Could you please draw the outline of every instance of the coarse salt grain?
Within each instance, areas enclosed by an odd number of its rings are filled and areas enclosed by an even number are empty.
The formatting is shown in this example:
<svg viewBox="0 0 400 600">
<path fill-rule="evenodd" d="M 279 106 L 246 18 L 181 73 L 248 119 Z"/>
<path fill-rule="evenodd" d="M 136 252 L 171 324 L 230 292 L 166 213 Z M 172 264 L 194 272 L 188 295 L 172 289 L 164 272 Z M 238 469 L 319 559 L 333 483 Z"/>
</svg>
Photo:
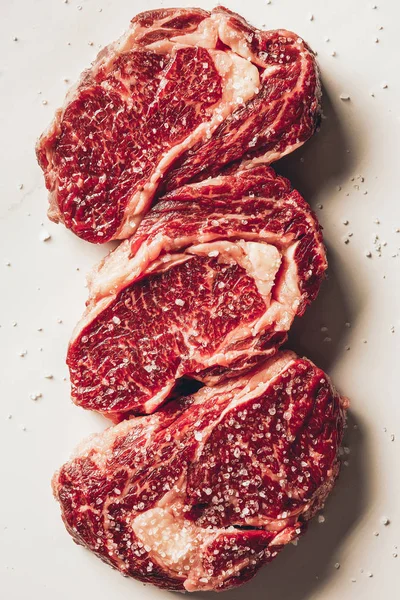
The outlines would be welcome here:
<svg viewBox="0 0 400 600">
<path fill-rule="evenodd" d="M 44 229 L 40 231 L 39 237 L 40 241 L 41 241 L 45 242 L 50 240 L 51 239 L 51 235 L 50 234 L 47 230 Z"/>
</svg>

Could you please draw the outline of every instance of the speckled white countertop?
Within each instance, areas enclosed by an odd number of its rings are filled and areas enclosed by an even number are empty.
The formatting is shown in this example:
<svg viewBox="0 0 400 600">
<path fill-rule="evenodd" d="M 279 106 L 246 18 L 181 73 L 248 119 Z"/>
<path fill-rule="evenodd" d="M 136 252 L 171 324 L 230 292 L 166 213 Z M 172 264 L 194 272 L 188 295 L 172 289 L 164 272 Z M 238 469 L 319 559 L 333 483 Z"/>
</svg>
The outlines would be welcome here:
<svg viewBox="0 0 400 600">
<path fill-rule="evenodd" d="M 400 363 L 400 202 L 398 186 L 400 144 L 399 5 L 396 1 L 339 0 L 325 3 L 317 0 L 225 1 L 259 27 L 292 29 L 304 37 L 318 54 L 325 91 L 322 130 L 299 151 L 275 165 L 277 170 L 289 177 L 315 209 L 323 225 L 330 261 L 329 277 L 318 299 L 291 333 L 292 346 L 329 371 L 339 389 L 351 399 L 346 462 L 339 482 L 324 512 L 326 522 L 313 524 L 297 548 L 289 547 L 247 586 L 224 594 L 230 600 L 387 600 L 398 597 L 400 584 Z M 1 463 L 0 524 L 0 596 L 6 600 L 36 599 L 47 600 L 143 598 L 147 600 L 166 598 L 170 594 L 122 577 L 87 552 L 75 546 L 65 531 L 49 487 L 52 474 L 84 436 L 107 426 L 105 420 L 71 405 L 64 359 L 69 336 L 85 305 L 85 274 L 107 249 L 83 243 L 62 227 L 46 221 L 47 196 L 34 153 L 35 139 L 51 120 L 54 110 L 62 103 L 66 89 L 94 57 L 100 47 L 118 37 L 136 12 L 160 6 L 193 4 L 180 1 L 142 0 L 2 0 L 0 8 L 0 117 L 1 121 L 0 236 L 1 309 L 0 314 L 1 389 L 0 426 Z M 213 2 L 198 0 L 192 3 L 211 9 Z"/>
</svg>

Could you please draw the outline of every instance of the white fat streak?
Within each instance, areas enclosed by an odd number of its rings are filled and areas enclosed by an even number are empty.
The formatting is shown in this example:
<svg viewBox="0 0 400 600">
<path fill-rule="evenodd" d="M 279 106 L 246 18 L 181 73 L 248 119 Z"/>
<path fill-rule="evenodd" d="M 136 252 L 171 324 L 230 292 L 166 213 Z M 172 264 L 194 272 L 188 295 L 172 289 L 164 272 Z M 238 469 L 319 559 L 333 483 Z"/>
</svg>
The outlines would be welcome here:
<svg viewBox="0 0 400 600">
<path fill-rule="evenodd" d="M 92 271 L 88 277 L 89 297 L 88 306 L 81 320 L 77 325 L 72 335 L 71 344 L 76 339 L 84 328 L 114 300 L 119 291 L 131 284 L 141 275 L 146 272 L 155 271 L 153 264 L 164 250 L 165 254 L 164 260 L 170 269 L 174 264 L 176 260 L 181 262 L 182 255 L 177 255 L 176 259 L 168 253 L 180 247 L 189 246 L 191 242 L 196 241 L 205 244 L 213 242 L 219 238 L 217 234 L 210 233 L 193 237 L 173 239 L 161 234 L 154 239 L 150 245 L 145 242 L 139 248 L 135 255 L 131 257 L 131 244 L 129 240 L 125 240 L 98 265 Z M 287 309 L 291 313 L 295 306 L 299 303 L 301 296 L 296 280 L 297 267 L 289 261 L 293 257 L 294 248 L 292 252 L 287 254 L 287 267 L 283 275 L 283 283 L 279 286 L 278 302 L 272 301 L 269 308 L 258 323 L 248 327 L 247 335 L 255 335 L 268 323 L 272 323 L 274 319 L 278 319 L 282 329 L 286 329 L 284 321 L 289 315 L 284 316 Z M 263 239 L 263 245 L 270 245 L 277 242 L 290 245 L 290 239 L 280 238 L 273 234 L 266 234 L 265 238 L 261 238 L 262 233 L 248 234 L 246 243 Z M 218 361 L 226 359 L 230 362 L 236 355 L 226 354 L 225 358 L 217 353 L 213 364 L 219 364 Z M 253 251 L 253 260 L 261 261 L 260 252 Z M 237 332 L 233 331 L 229 340 L 233 342 Z M 246 334 L 245 329 L 241 326 L 241 338 Z M 262 268 L 262 261 L 257 268 L 257 275 Z M 262 279 L 258 276 L 258 285 L 262 286 Z M 239 226 L 241 217 L 236 215 L 231 216 L 237 218 Z M 191 248 L 199 247 L 198 243 Z M 271 249 L 266 251 L 271 254 Z M 263 283 L 268 286 L 268 281 Z M 281 311 L 281 316 L 276 314 Z M 188 249 L 186 253 L 192 251 Z"/>
<path fill-rule="evenodd" d="M 233 242 L 222 240 L 216 242 L 212 242 L 191 247 L 188 252 L 201 256 L 206 256 L 216 252 L 218 257 L 219 262 L 231 264 L 236 263 L 246 270 L 249 276 L 253 278 L 260 294 L 268 306 L 271 291 L 278 271 L 281 263 L 280 253 L 276 247 L 267 243 L 253 242 L 245 241 Z"/>
<path fill-rule="evenodd" d="M 109 427 L 101 433 L 92 435 L 81 442 L 75 450 L 71 458 L 72 459 L 79 457 L 91 455 L 91 458 L 100 471 L 104 472 L 108 461 L 112 454 L 112 449 L 116 439 L 123 437 L 139 426 L 141 431 L 143 425 L 146 427 L 146 440 L 150 440 L 152 433 L 158 426 L 159 420 L 157 414 L 151 418 L 145 416 L 130 420 L 126 420 L 114 426 Z"/>
<path fill-rule="evenodd" d="M 233 53 L 214 50 L 208 50 L 211 56 L 222 80 L 222 98 L 210 112 L 209 120 L 201 123 L 182 143 L 176 145 L 166 152 L 154 171 L 149 181 L 144 187 L 142 191 L 135 192 L 130 199 L 125 210 L 125 217 L 115 238 L 124 239 L 133 233 L 147 211 L 162 177 L 168 170 L 171 164 L 183 153 L 190 148 L 198 141 L 210 137 L 215 130 L 240 104 L 245 103 L 255 96 L 260 84 L 258 70 L 253 64 Z"/>
</svg>

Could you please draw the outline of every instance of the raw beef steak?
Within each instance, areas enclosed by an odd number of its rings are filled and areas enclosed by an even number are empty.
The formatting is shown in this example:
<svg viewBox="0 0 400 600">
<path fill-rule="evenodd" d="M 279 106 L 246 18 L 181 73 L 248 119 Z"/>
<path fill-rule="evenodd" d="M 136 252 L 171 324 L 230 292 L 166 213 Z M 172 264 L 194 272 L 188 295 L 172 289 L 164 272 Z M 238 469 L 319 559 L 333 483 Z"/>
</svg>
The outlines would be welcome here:
<svg viewBox="0 0 400 600">
<path fill-rule="evenodd" d="M 163 197 L 146 216 L 134 236 L 124 242 L 104 260 L 92 276 L 87 310 L 76 329 L 69 347 L 67 360 L 70 370 L 73 400 L 78 404 L 116 418 L 122 413 L 152 413 L 171 394 L 177 380 L 183 377 L 195 378 L 209 385 L 250 367 L 274 353 L 285 340 L 294 317 L 301 314 L 317 293 L 327 265 L 320 229 L 315 216 L 308 205 L 286 179 L 276 176 L 272 168 L 261 164 L 250 168 L 240 164 L 236 170 L 226 175 L 187 185 Z"/>
<path fill-rule="evenodd" d="M 60 504 L 65 525 L 76 542 L 90 549 L 106 562 L 128 575 L 163 588 L 178 590 L 218 590 L 236 586 L 251 578 L 260 567 L 274 558 L 284 545 L 296 539 L 305 528 L 307 522 L 324 503 L 339 471 L 338 450 L 342 437 L 347 401 L 336 393 L 325 374 L 308 360 L 298 358 L 293 352 L 281 352 L 252 372 L 213 388 L 204 387 L 194 395 L 173 400 L 151 416 L 135 417 L 94 436 L 81 446 L 74 458 L 62 467 L 53 480 L 54 493 Z"/>
<path fill-rule="evenodd" d="M 199 9 L 163 9 L 142 13 L 133 19 L 129 30 L 120 40 L 101 51 L 91 68 L 84 72 L 78 84 L 71 90 L 49 129 L 38 142 L 37 154 L 50 194 L 49 217 L 56 222 L 61 221 L 79 236 L 91 242 L 100 243 L 113 239 L 127 238 L 147 211 L 160 184 L 165 181 L 164 189 L 172 189 L 190 181 L 216 173 L 218 169 L 248 153 L 269 163 L 294 150 L 312 135 L 319 119 L 320 84 L 314 56 L 302 39 L 286 30 L 261 31 L 249 26 L 243 18 L 219 6 L 210 13 Z"/>
</svg>

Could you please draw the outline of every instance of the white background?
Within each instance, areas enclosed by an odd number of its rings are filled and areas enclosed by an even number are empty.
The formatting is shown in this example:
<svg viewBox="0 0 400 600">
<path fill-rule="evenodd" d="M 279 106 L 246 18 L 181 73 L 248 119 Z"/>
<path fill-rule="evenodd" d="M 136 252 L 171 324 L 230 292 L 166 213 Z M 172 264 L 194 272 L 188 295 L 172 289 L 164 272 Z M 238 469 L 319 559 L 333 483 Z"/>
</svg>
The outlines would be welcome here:
<svg viewBox="0 0 400 600">
<path fill-rule="evenodd" d="M 400 408 L 400 345 L 399 234 L 394 231 L 400 224 L 399 172 L 400 102 L 399 3 L 394 0 L 377 0 L 378 8 L 366 0 L 273 0 L 270 5 L 264 0 L 226 1 L 258 27 L 295 29 L 317 51 L 325 89 L 324 110 L 326 117 L 319 133 L 299 151 L 275 167 L 290 178 L 316 210 L 323 225 L 330 258 L 329 278 L 308 314 L 295 325 L 291 344 L 329 372 L 339 389 L 352 400 L 347 443 L 352 453 L 325 511 L 325 524 L 314 523 L 297 548 L 290 546 L 248 586 L 223 595 L 230 600 L 342 600 L 398 598 L 400 577 Z M 0 0 L 0 114 L 1 118 L 0 237 L 0 352 L 1 389 L 0 422 L 1 489 L 0 532 L 1 549 L 0 596 L 6 600 L 33 598 L 66 600 L 79 599 L 166 598 L 171 594 L 125 579 L 72 542 L 63 527 L 50 487 L 51 476 L 81 438 L 106 426 L 105 420 L 71 405 L 64 361 L 69 336 L 85 305 L 85 274 L 107 249 L 89 245 L 46 219 L 46 191 L 34 154 L 35 141 L 63 100 L 66 88 L 92 60 L 100 47 L 120 36 L 136 11 L 170 5 L 185 6 L 185 2 L 102 0 Z M 379 258 L 374 245 L 374 234 L 385 245 Z M 40 241 L 44 229 L 52 235 L 48 242 Z M 212 8 L 213 2 L 196 0 L 203 8 Z M 29 397 L 38 391 L 43 396 L 35 402 Z M 380 522 L 385 515 L 392 522 L 386 527 Z M 349 101 L 340 100 L 340 94 L 350 94 Z M 399 559 L 392 556 L 398 543 Z"/>
</svg>

